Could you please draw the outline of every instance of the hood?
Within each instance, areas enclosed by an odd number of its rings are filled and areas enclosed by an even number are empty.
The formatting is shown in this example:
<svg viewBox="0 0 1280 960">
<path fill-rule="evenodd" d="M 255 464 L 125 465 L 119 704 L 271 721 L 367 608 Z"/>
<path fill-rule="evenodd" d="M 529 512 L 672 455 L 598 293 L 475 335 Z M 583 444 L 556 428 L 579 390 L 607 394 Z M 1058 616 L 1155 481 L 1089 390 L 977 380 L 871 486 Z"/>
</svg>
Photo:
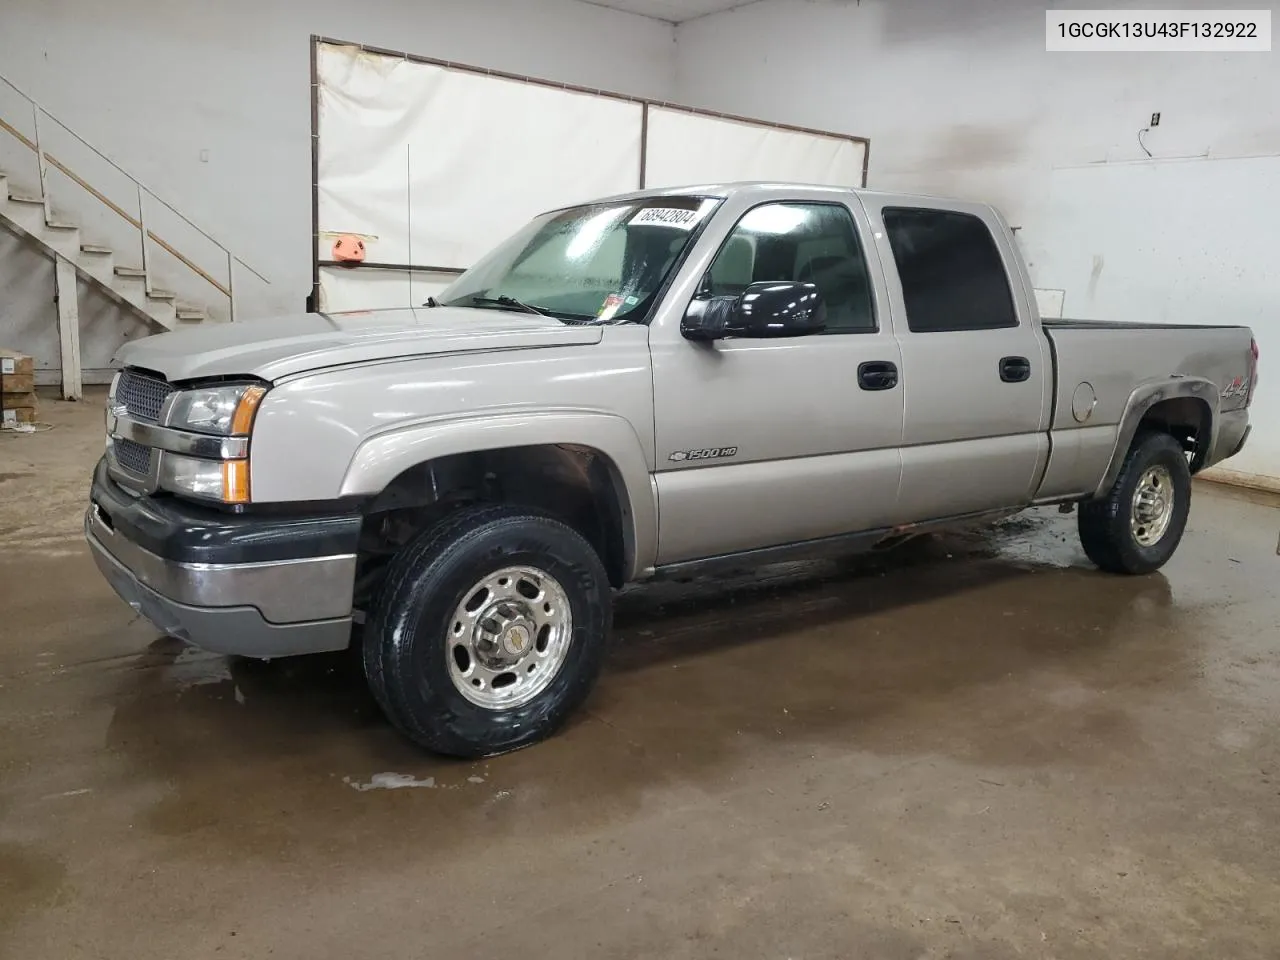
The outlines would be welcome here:
<svg viewBox="0 0 1280 960">
<path fill-rule="evenodd" d="M 206 323 L 192 329 L 160 334 L 125 344 L 116 355 L 119 362 L 156 371 L 171 381 L 223 376 L 254 376 L 270 381 L 321 368 L 348 364 L 454 353 L 595 344 L 603 337 L 600 326 L 567 325 L 554 318 L 508 311 L 439 307 L 418 309 L 398 309 L 339 314 L 307 313 L 233 323 Z"/>
</svg>

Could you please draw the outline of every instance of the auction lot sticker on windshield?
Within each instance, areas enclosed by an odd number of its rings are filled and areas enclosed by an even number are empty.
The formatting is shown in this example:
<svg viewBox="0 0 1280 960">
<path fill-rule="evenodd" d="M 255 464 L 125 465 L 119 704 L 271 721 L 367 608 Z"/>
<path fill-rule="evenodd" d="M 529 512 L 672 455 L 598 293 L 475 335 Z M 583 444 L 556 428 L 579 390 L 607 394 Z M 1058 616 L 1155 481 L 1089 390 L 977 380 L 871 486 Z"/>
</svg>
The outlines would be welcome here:
<svg viewBox="0 0 1280 960">
<path fill-rule="evenodd" d="M 657 225 L 670 227 L 683 230 L 691 230 L 699 223 L 703 213 L 699 210 L 675 208 L 649 207 L 641 210 L 629 221 L 630 225 Z"/>
<path fill-rule="evenodd" d="M 603 322 L 609 322 L 624 304 L 624 299 L 621 295 L 613 294 L 607 297 L 597 315 L 597 319 Z"/>
</svg>

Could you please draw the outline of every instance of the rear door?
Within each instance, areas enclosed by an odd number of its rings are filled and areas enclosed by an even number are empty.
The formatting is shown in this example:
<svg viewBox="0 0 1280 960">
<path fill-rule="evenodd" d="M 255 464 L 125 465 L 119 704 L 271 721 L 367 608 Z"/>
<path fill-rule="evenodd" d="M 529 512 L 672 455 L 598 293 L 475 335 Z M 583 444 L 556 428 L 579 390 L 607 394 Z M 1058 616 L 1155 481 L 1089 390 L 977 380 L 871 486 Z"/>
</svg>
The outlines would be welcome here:
<svg viewBox="0 0 1280 960">
<path fill-rule="evenodd" d="M 1048 345 L 1034 322 L 1017 257 L 1006 232 L 987 208 L 974 205 L 913 206 L 864 196 L 886 267 L 906 393 L 902 444 L 903 475 L 897 508 L 897 521 L 905 523 L 1025 504 L 1031 500 L 1048 454 L 1047 423 L 1052 374 Z"/>
</svg>

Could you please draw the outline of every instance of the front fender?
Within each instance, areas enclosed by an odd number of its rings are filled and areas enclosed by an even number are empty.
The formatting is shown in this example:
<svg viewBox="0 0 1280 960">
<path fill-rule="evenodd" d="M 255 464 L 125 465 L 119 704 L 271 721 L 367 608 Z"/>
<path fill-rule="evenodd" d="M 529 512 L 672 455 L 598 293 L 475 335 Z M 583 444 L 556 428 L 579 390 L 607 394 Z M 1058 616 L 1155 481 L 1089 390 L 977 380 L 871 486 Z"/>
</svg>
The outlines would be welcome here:
<svg viewBox="0 0 1280 960">
<path fill-rule="evenodd" d="M 1201 400 L 1208 406 L 1210 413 L 1210 435 L 1207 449 L 1216 450 L 1217 434 L 1220 425 L 1218 388 L 1209 380 L 1197 377 L 1176 377 L 1164 380 L 1142 384 L 1132 392 L 1127 402 L 1119 424 L 1116 442 L 1109 463 L 1095 492 L 1095 497 L 1104 496 L 1111 488 L 1119 474 L 1143 417 L 1158 403 L 1174 398 L 1189 397 Z"/>
<path fill-rule="evenodd" d="M 630 560 L 627 579 L 632 579 L 653 565 L 657 549 L 658 514 L 653 484 L 643 447 L 631 423 L 623 417 L 591 410 L 558 409 L 484 414 L 428 420 L 393 428 L 366 438 L 355 451 L 342 479 L 340 497 L 376 496 L 406 469 L 446 456 L 528 446 L 565 444 L 593 448 L 609 461 L 622 513 L 624 539 Z"/>
</svg>

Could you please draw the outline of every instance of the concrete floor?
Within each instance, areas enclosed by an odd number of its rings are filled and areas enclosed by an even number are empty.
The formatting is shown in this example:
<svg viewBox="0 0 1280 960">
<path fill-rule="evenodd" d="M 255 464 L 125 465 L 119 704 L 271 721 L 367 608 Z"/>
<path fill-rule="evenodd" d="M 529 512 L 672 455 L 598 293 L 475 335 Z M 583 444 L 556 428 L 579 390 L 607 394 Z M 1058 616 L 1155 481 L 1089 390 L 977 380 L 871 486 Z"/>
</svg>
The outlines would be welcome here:
<svg viewBox="0 0 1280 960">
<path fill-rule="evenodd" d="M 234 663 L 159 638 L 108 591 L 78 539 L 84 487 L 101 446 L 101 395 L 79 405 L 47 404 L 51 433 L 0 440 L 0 956 L 24 958 L 624 957 L 737 958 L 1275 957 L 1280 954 L 1280 606 L 1276 503 L 1198 486 L 1187 540 L 1163 574 L 1136 580 L 1096 574 L 1078 551 L 1073 518 L 1035 511 L 992 532 L 934 539 L 885 558 L 775 569 L 763 575 L 628 591 L 618 602 L 618 648 L 587 710 L 552 742 L 474 765 L 424 756 L 394 734 L 373 709 L 350 657 Z"/>
</svg>

